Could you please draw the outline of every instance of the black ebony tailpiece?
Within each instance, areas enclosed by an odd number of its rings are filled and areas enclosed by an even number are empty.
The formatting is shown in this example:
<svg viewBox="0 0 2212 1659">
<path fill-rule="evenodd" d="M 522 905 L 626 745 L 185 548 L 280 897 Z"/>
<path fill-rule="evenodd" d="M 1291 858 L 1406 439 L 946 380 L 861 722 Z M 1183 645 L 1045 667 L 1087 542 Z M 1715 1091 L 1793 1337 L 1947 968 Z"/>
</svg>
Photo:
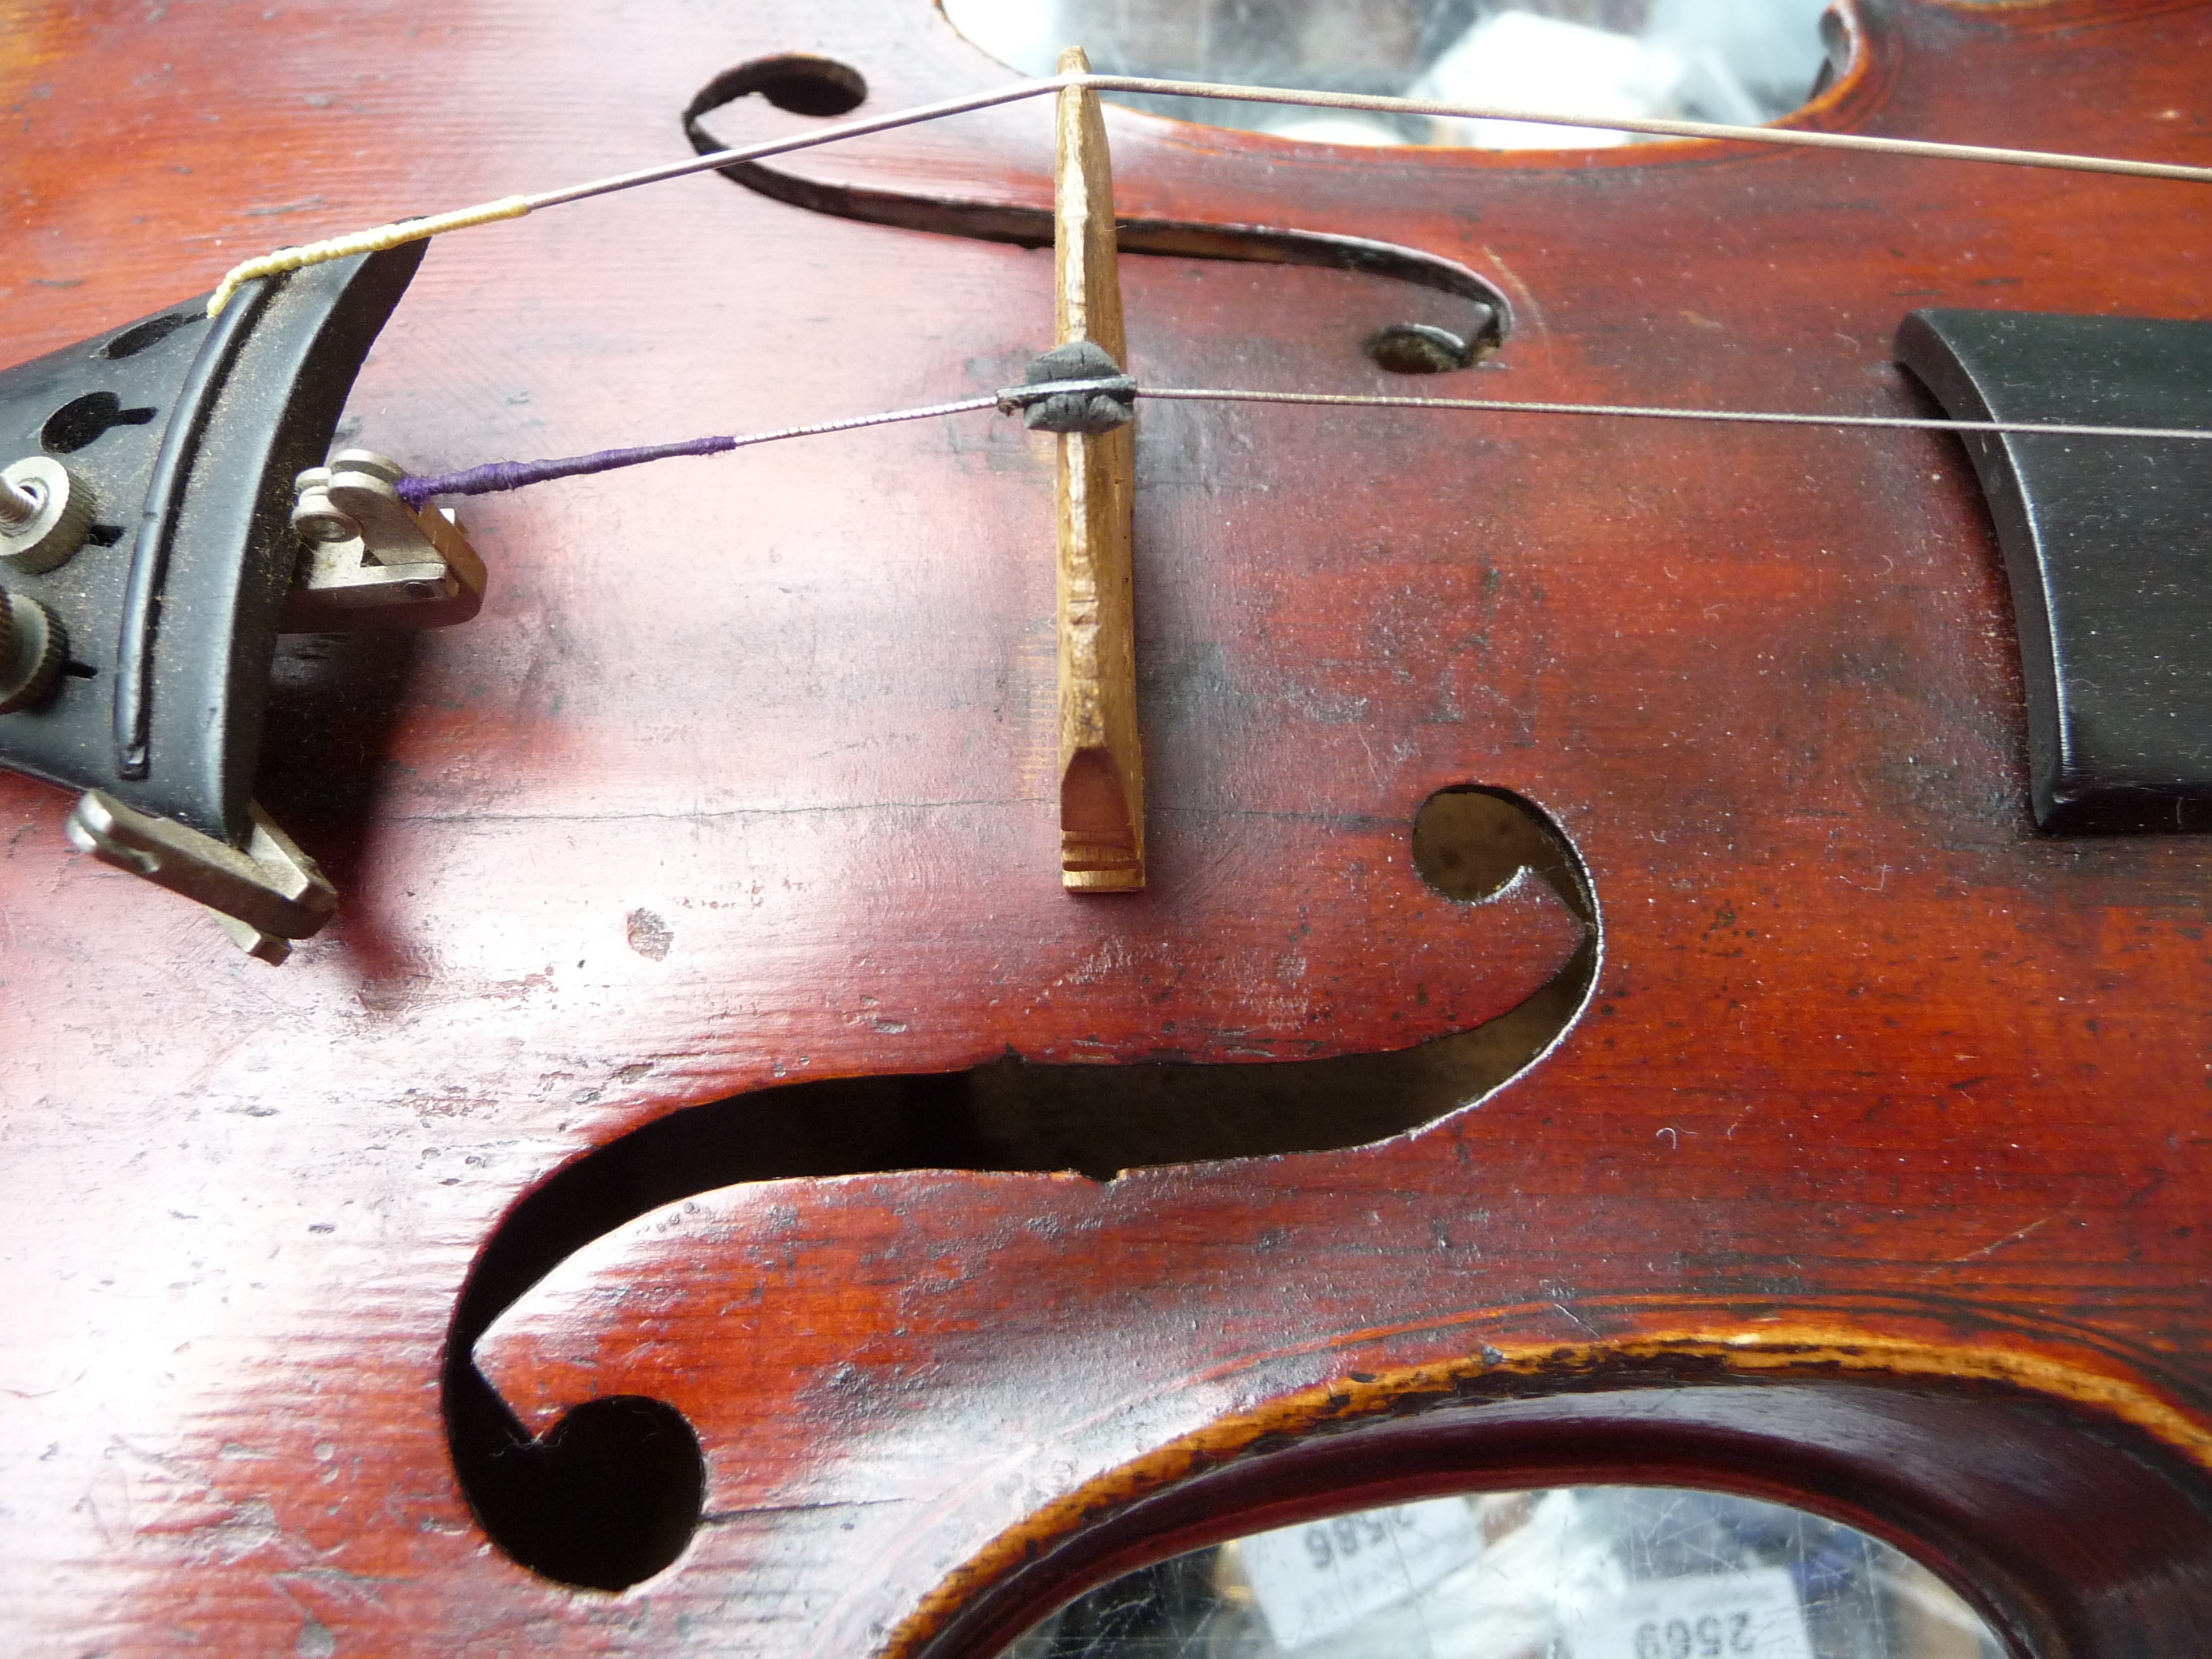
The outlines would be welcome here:
<svg viewBox="0 0 2212 1659">
<path fill-rule="evenodd" d="M 246 284 L 214 319 L 201 298 L 0 373 L 0 462 L 12 490 L 0 506 L 0 765 L 83 793 L 68 828 L 78 847 L 214 908 L 239 942 L 270 961 L 319 927 L 336 907 L 330 884 L 251 800 L 278 629 L 313 615 L 319 625 L 405 625 L 403 604 L 344 614 L 365 598 L 427 601 L 416 620 L 440 623 L 472 614 L 483 584 L 441 583 L 447 564 L 399 563 L 388 541 L 331 507 L 325 488 L 295 529 L 302 471 L 322 466 L 356 374 L 423 257 L 422 242 Z M 465 549 L 450 525 L 393 521 L 408 560 L 441 559 L 426 544 Z M 374 492 L 374 469 L 336 482 Z"/>
</svg>

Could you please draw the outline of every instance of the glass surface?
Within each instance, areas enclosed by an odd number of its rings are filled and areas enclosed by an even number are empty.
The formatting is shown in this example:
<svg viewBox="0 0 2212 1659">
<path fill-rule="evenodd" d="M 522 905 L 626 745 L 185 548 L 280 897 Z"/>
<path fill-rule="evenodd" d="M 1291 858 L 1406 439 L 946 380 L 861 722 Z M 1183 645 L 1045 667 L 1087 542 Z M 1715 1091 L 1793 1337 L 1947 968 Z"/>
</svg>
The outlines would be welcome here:
<svg viewBox="0 0 2212 1659">
<path fill-rule="evenodd" d="M 1082 45 L 1098 72 L 1386 94 L 1562 112 L 1690 118 L 1755 125 L 1789 112 L 1808 100 L 1826 60 L 1817 23 L 1827 0 L 1536 0 L 1534 4 L 1497 5 L 1476 0 L 941 0 L 948 19 L 975 44 L 1024 75 L 1051 75 L 1064 46 Z M 1635 141 L 1629 136 L 1534 124 L 1437 119 L 1200 100 L 1124 97 L 1117 100 L 1188 120 L 1335 143 L 1467 145 L 1490 148 L 1586 148 Z"/>
<path fill-rule="evenodd" d="M 1897 1550 L 1854 1528 L 1781 1505 L 1707 1492 L 1663 1488 L 1581 1487 L 1441 1498 L 1350 1514 L 1194 1551 L 1120 1577 L 1081 1596 L 1015 1642 L 1006 1659 L 2002 1659 L 2004 1650 L 1978 1615 L 1936 1577 Z"/>
</svg>

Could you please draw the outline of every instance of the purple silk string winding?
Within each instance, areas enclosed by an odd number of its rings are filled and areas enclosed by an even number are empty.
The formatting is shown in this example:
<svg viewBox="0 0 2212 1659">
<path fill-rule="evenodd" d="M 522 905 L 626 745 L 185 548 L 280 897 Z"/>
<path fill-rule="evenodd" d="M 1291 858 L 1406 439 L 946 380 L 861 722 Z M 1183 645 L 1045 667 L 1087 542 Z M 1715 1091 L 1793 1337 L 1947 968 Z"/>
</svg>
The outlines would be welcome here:
<svg viewBox="0 0 2212 1659">
<path fill-rule="evenodd" d="M 668 458 L 714 455 L 738 447 L 738 440 L 733 435 L 711 435 L 691 440 L 648 446 L 607 450 L 576 457 L 525 462 L 495 462 L 444 475 L 403 477 L 394 487 L 403 500 L 418 512 L 433 496 L 478 495 L 507 491 L 543 482 L 592 474 Z"/>
</svg>

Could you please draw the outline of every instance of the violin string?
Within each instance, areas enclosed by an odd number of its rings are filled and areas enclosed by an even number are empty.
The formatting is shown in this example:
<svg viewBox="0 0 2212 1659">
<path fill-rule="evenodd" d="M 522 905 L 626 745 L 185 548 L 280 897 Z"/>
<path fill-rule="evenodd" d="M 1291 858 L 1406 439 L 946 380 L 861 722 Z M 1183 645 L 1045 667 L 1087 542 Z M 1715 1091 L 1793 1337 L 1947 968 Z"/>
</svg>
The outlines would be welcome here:
<svg viewBox="0 0 2212 1659">
<path fill-rule="evenodd" d="M 1718 139 L 1931 159 L 1944 159 L 2212 184 L 2212 167 L 1793 128 L 1559 112 L 1369 94 L 1221 84 L 1085 72 L 1054 76 L 697 156 L 534 194 L 509 196 L 472 207 L 390 223 L 313 243 L 284 248 L 242 262 L 226 274 L 208 301 L 208 313 L 217 315 L 244 282 L 428 238 L 444 233 L 659 182 L 1050 94 L 1068 88 L 1455 118 L 1528 123 L 1681 138 Z"/>
<path fill-rule="evenodd" d="M 1139 387 L 1135 396 L 1163 400 L 1235 402 L 1561 416 L 1589 416 L 1754 424 L 2008 434 L 2138 440 L 2212 440 L 2212 429 L 1969 420 L 1921 416 L 1858 416 L 1776 411 L 1690 409 L 1679 407 L 1474 399 L 1440 399 L 1375 394 L 1277 392 L 1243 389 Z"/>
<path fill-rule="evenodd" d="M 2212 167 L 1804 129 L 1609 115 L 1556 115 L 1526 108 L 1467 106 L 1398 96 L 1300 89 L 1240 88 L 1210 83 L 1089 73 L 1060 78 L 1097 90 L 1455 118 L 1492 119 L 1681 138 L 1736 140 L 1783 146 L 1857 150 L 1864 153 L 2099 173 L 2212 184 Z"/>
<path fill-rule="evenodd" d="M 315 242 L 280 249 L 241 263 L 225 274 L 208 301 L 208 315 L 217 315 L 243 282 L 433 237 L 451 229 L 526 216 L 534 211 L 753 161 L 1030 99 L 1056 89 L 1070 77 L 1060 76 L 1047 81 L 1018 82 L 986 93 L 932 103 L 817 129 L 802 134 L 722 150 L 534 194 L 519 194 L 447 213 L 404 220 Z"/>
<path fill-rule="evenodd" d="M 773 441 L 992 409 L 1010 413 L 1047 398 L 1106 392 L 1164 401 L 1233 402 L 1482 413 L 1620 417 L 1775 425 L 1918 430 L 2134 440 L 2212 441 L 2212 429 L 1991 421 L 1960 421 L 1944 417 L 1858 416 L 1572 403 L 1426 398 L 1378 394 L 1295 392 L 1247 389 L 1133 386 L 1125 380 L 1078 380 L 1009 386 L 990 395 L 733 435 L 721 435 L 537 461 L 495 462 L 441 475 L 404 477 L 395 488 L 418 511 L 432 497 L 489 494 L 680 456 L 705 456 Z"/>
<path fill-rule="evenodd" d="M 494 462 L 444 475 L 403 477 L 394 487 L 402 498 L 418 511 L 431 497 L 506 492 L 536 483 L 593 474 L 665 459 L 708 456 L 781 440 L 834 433 L 999 407 L 1001 396 L 997 394 L 781 428 L 744 434 L 720 434 L 667 443 L 605 450 L 574 457 L 544 460 Z"/>
</svg>

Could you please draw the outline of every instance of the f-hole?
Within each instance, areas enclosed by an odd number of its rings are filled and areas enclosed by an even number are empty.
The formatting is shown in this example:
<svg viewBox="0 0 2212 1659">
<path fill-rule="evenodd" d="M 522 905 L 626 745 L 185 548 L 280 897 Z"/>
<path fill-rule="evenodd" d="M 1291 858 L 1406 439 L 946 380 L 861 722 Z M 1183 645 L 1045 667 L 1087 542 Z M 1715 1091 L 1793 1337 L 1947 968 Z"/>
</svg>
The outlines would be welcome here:
<svg viewBox="0 0 2212 1659">
<path fill-rule="evenodd" d="M 1386 278 L 1449 295 L 1463 302 L 1448 321 L 1401 321 L 1369 331 L 1359 347 L 1370 362 L 1393 374 L 1433 374 L 1468 368 L 1501 348 L 1511 331 L 1512 313 L 1502 290 L 1470 268 L 1433 253 L 1364 238 L 1313 232 L 1123 219 L 1116 239 L 1121 252 L 1243 262 L 1315 266 Z M 788 167 L 760 161 L 723 167 L 725 176 L 759 193 L 820 213 L 874 223 L 1035 247 L 1049 247 L 1054 236 L 1051 210 L 945 199 L 840 181 L 834 172 L 817 175 L 800 155 Z M 789 53 L 747 61 L 714 77 L 680 114 L 686 137 L 702 155 L 738 146 L 714 118 L 756 94 L 787 113 L 826 118 L 852 113 L 866 97 L 866 79 L 852 65 L 813 54 Z"/>
<path fill-rule="evenodd" d="M 477 1340 L 546 1273 L 588 1243 L 663 1206 L 738 1183 L 907 1170 L 1075 1171 L 1104 1182 L 1127 1169 L 1356 1147 L 1419 1127 L 1480 1100 L 1542 1058 L 1584 1006 L 1601 958 L 1598 912 L 1587 869 L 1563 830 L 1535 804 L 1508 790 L 1458 784 L 1431 795 L 1407 829 L 1419 878 L 1448 898 L 1473 906 L 1492 902 L 1525 881 L 1540 882 L 1583 926 L 1583 941 L 1552 981 L 1502 1018 L 1402 1051 L 1256 1064 L 1029 1065 L 1014 1054 L 963 1073 L 835 1079 L 759 1091 L 672 1113 L 577 1159 L 521 1198 L 489 1237 L 459 1301 L 449 1334 L 444 1397 L 450 1448 L 459 1480 L 485 1531 L 518 1562 L 551 1579 L 603 1589 L 622 1589 L 668 1567 L 689 1543 L 706 1498 L 704 1463 L 693 1431 L 671 1406 L 629 1397 L 571 1413 L 542 1439 L 534 1439 L 471 1361 Z"/>
</svg>

